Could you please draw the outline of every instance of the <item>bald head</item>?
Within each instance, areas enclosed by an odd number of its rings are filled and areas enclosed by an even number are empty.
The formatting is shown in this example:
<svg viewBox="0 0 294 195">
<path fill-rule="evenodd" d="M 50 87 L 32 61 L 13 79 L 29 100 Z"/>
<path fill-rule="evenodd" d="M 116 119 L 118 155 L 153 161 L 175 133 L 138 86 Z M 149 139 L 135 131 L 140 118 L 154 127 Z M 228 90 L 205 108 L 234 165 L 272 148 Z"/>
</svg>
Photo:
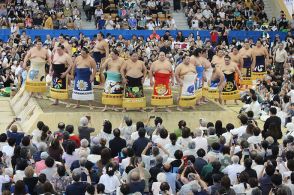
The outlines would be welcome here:
<svg viewBox="0 0 294 195">
<path fill-rule="evenodd" d="M 140 179 L 140 175 L 138 171 L 133 171 L 130 176 L 130 179 L 133 181 L 139 181 Z"/>
</svg>

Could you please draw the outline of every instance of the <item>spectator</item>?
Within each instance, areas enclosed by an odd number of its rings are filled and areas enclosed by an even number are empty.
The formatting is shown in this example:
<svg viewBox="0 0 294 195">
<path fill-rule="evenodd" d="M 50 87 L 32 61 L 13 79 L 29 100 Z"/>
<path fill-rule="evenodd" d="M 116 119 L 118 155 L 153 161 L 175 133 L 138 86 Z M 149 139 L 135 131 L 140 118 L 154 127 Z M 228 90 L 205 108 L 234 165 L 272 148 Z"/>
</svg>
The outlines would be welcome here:
<svg viewBox="0 0 294 195">
<path fill-rule="evenodd" d="M 90 142 L 90 134 L 95 131 L 95 128 L 88 127 L 89 122 L 90 122 L 87 117 L 82 117 L 80 120 L 80 126 L 78 127 L 79 135 L 80 140 L 85 139 L 89 140 L 87 141 Z"/>
<path fill-rule="evenodd" d="M 120 137 L 120 130 L 117 128 L 113 130 L 114 137 L 113 139 L 109 141 L 109 148 L 111 149 L 112 153 L 112 157 L 118 156 L 119 153 L 122 149 L 126 147 L 126 140 Z"/>
</svg>

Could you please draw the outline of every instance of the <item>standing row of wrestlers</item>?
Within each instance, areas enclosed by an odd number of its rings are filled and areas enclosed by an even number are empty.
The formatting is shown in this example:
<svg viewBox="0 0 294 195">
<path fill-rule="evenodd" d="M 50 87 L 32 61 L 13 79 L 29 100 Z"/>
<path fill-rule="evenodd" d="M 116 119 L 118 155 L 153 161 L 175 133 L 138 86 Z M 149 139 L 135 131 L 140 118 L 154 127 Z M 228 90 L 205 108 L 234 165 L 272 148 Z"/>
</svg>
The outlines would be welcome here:
<svg viewBox="0 0 294 195">
<path fill-rule="evenodd" d="M 72 99 L 77 100 L 76 108 L 80 107 L 80 101 L 89 101 L 89 106 L 92 110 L 93 108 L 91 103 L 94 99 L 93 85 L 98 67 L 100 74 L 100 80 L 104 81 L 104 91 L 102 94 L 102 102 L 105 106 L 103 111 L 107 111 L 111 105 L 113 111 L 122 106 L 124 110 L 129 109 L 140 109 L 142 112 L 146 106 L 146 99 L 143 88 L 143 84 L 148 72 L 143 62 L 139 60 L 136 52 L 131 52 L 130 59 L 125 60 L 119 56 L 120 52 L 115 49 L 110 52 L 108 44 L 103 38 L 101 33 L 99 33 L 94 47 L 91 52 L 85 47 L 82 48 L 79 56 L 72 60 L 70 44 L 60 35 L 58 44 L 57 42 L 50 57 L 48 51 L 42 47 L 42 41 L 37 41 L 36 46 L 31 49 L 27 54 L 24 61 L 25 66 L 30 60 L 30 67 L 27 78 L 25 87 L 27 91 L 34 93 L 46 92 L 45 67 L 46 62 L 51 66 L 49 71 L 52 76 L 52 83 L 50 89 L 50 96 L 55 99 L 54 105 L 57 105 L 59 100 L 68 99 L 68 89 L 70 82 L 70 78 L 74 80 Z M 181 110 L 186 107 L 195 108 L 195 104 L 202 104 L 207 101 L 206 97 L 218 100 L 221 104 L 223 100 L 238 100 L 240 97 L 238 89 L 238 83 L 241 85 L 251 85 L 253 80 L 264 77 L 266 70 L 266 63 L 268 59 L 268 54 L 267 49 L 263 47 L 260 41 L 257 42 L 253 49 L 247 41 L 244 46 L 239 52 L 237 48 L 233 48 L 229 55 L 224 55 L 224 50 L 219 50 L 210 63 L 207 59 L 206 51 L 198 48 L 194 50 L 192 56 L 185 55 L 181 64 L 176 67 L 174 72 L 172 65 L 163 52 L 159 53 L 158 60 L 154 61 L 151 66 L 149 72 L 150 85 L 154 87 L 150 105 L 154 106 L 154 111 L 159 107 L 163 107 L 169 112 L 168 106 L 173 105 L 173 98 L 171 88 L 175 80 L 180 86 L 177 110 Z M 93 53 L 92 58 L 90 53 Z"/>
</svg>

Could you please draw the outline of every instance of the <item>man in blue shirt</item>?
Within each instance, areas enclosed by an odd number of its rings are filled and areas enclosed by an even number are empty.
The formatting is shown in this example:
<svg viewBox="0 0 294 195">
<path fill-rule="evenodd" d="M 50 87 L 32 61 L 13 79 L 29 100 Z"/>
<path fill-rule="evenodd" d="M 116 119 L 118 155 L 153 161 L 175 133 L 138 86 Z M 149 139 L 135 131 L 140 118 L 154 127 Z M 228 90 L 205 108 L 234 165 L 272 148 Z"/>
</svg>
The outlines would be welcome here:
<svg viewBox="0 0 294 195">
<path fill-rule="evenodd" d="M 84 195 L 86 191 L 88 184 L 87 182 L 82 182 L 80 181 L 81 177 L 81 171 L 78 169 L 74 169 L 72 173 L 72 178 L 74 182 L 70 185 L 67 186 L 65 195 Z"/>
<path fill-rule="evenodd" d="M 262 195 L 268 195 L 271 190 L 273 187 L 272 180 L 271 182 L 271 177 L 275 172 L 275 167 L 273 165 L 269 164 L 268 163 L 265 167 L 265 175 L 263 176 L 259 179 L 261 191 L 262 191 Z M 263 170 L 262 171 L 263 173 Z"/>
<path fill-rule="evenodd" d="M 149 141 L 150 140 L 145 137 L 146 131 L 144 128 L 140 128 L 138 131 L 139 138 L 138 139 L 134 141 L 132 148 L 134 149 L 135 153 L 135 155 L 140 157 L 142 152 L 145 148 L 147 145 Z"/>
<path fill-rule="evenodd" d="M 24 136 L 24 132 L 18 132 L 18 130 L 17 125 L 13 125 L 14 122 L 16 122 L 16 119 L 12 119 L 14 120 L 8 125 L 6 129 L 7 129 L 7 137 L 10 138 L 14 138 L 16 141 L 16 145 L 19 145 L 20 144 L 22 139 Z"/>
</svg>

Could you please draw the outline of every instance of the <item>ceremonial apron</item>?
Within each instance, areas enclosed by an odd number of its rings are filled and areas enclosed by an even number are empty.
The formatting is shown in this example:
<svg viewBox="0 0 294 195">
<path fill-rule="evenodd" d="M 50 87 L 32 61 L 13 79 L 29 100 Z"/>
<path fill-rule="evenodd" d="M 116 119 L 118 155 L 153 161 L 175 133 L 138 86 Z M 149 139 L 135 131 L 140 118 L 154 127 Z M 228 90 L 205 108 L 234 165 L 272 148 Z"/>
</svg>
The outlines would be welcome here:
<svg viewBox="0 0 294 195">
<path fill-rule="evenodd" d="M 125 88 L 123 100 L 123 105 L 121 105 L 125 108 L 145 108 L 146 106 L 146 98 L 144 97 L 144 93 L 143 89 L 142 80 L 143 77 L 135 78 L 128 76 L 125 78 L 129 81 L 128 82 L 125 86 Z"/>
<path fill-rule="evenodd" d="M 46 86 L 45 71 L 45 67 L 46 61 L 42 59 L 31 59 L 30 62 L 30 68 L 27 75 L 25 85 L 25 90 L 29 92 L 46 92 L 47 88 Z"/>
<path fill-rule="evenodd" d="M 232 73 L 228 74 L 226 74 L 224 73 L 226 81 L 225 87 L 224 88 L 222 92 L 222 98 L 225 100 L 235 100 L 240 99 L 239 89 L 238 91 L 235 79 L 235 72 Z"/>
<path fill-rule="evenodd" d="M 75 70 L 75 74 L 74 87 L 72 95 L 72 99 L 77 100 L 94 100 L 94 96 L 92 84 L 90 81 L 90 78 L 92 73 L 90 68 L 76 68 Z"/>
<path fill-rule="evenodd" d="M 242 70 L 242 74 L 243 76 L 241 82 L 242 85 L 252 85 L 251 72 L 251 67 L 252 61 L 250 57 L 246 58 L 243 58 L 244 64 Z"/>
<path fill-rule="evenodd" d="M 171 92 L 170 81 L 171 74 L 169 73 L 162 73 L 156 72 L 154 75 L 155 83 L 153 89 L 153 94 L 151 100 L 151 105 L 156 106 L 168 106 L 173 105 L 173 100 Z"/>
<path fill-rule="evenodd" d="M 195 84 L 196 89 L 195 87 L 196 93 L 195 91 L 196 99 L 200 99 L 203 95 L 203 79 L 204 67 L 202 66 L 196 66 L 197 78 L 197 80 Z"/>
<path fill-rule="evenodd" d="M 184 107 L 190 107 L 195 105 L 196 103 L 196 97 L 195 84 L 196 74 L 194 75 L 185 75 L 183 79 L 183 85 L 180 90 L 180 93 L 179 106 Z"/>
<path fill-rule="evenodd" d="M 214 99 L 218 99 L 219 97 L 219 90 L 218 86 L 220 81 L 218 78 L 217 80 L 211 81 L 210 82 L 208 87 L 207 96 L 209 98 Z"/>
<path fill-rule="evenodd" d="M 104 88 L 104 91 L 102 95 L 102 104 L 107 105 L 113 105 L 115 106 L 122 105 L 123 91 L 121 74 L 117 72 L 116 72 L 106 71 L 107 77 Z"/>
<path fill-rule="evenodd" d="M 99 52 L 95 51 L 97 52 L 93 52 L 93 57 L 96 63 L 96 65 L 97 71 L 98 69 L 99 71 L 102 61 L 102 59 L 106 57 L 106 54 L 104 53 Z M 95 80 L 94 83 L 98 84 L 99 81 L 100 83 L 100 72 L 98 71 L 97 72 L 95 76 Z"/>
<path fill-rule="evenodd" d="M 66 64 L 52 64 L 54 73 L 53 72 L 52 80 L 52 84 L 50 90 L 50 96 L 55 99 L 68 99 L 68 94 L 67 79 L 67 75 L 65 78 L 61 78 L 61 74 L 67 70 L 67 67 L 64 65 Z"/>
<path fill-rule="evenodd" d="M 266 73 L 265 60 L 265 56 L 263 55 L 261 56 L 256 56 L 256 64 L 253 71 L 252 72 L 252 80 L 263 79 L 263 78 Z"/>
</svg>

